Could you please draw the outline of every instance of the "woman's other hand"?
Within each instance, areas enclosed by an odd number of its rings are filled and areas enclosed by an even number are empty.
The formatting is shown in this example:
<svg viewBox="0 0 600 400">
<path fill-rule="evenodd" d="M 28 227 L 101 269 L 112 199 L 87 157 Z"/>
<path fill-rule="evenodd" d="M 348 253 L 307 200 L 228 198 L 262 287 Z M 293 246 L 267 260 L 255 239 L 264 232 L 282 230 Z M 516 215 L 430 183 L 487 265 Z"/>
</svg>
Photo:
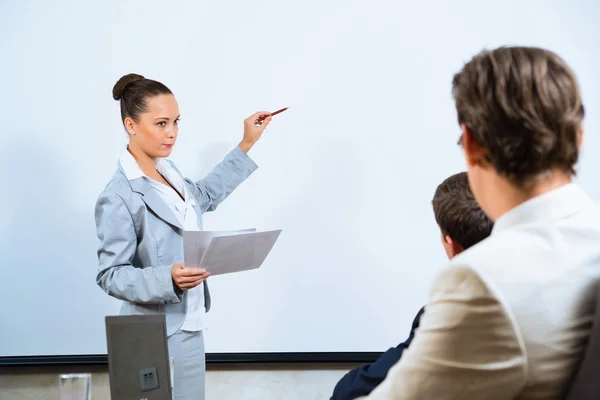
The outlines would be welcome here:
<svg viewBox="0 0 600 400">
<path fill-rule="evenodd" d="M 182 263 L 173 265 L 171 272 L 172 278 L 175 283 L 180 289 L 184 290 L 188 290 L 197 286 L 207 279 L 210 273 L 204 269 L 198 268 L 187 267 Z"/>
</svg>

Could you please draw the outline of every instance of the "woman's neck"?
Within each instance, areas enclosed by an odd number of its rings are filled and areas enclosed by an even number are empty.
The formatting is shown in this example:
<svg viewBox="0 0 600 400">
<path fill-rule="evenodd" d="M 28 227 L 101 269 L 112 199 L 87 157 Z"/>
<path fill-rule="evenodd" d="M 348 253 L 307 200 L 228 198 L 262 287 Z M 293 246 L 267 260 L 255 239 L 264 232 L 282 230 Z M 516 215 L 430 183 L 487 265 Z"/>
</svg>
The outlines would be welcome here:
<svg viewBox="0 0 600 400">
<path fill-rule="evenodd" d="M 140 149 L 136 148 L 130 144 L 126 148 L 133 157 L 144 174 L 148 176 L 152 175 L 156 168 L 156 158 L 148 156 L 147 154 Z"/>
</svg>

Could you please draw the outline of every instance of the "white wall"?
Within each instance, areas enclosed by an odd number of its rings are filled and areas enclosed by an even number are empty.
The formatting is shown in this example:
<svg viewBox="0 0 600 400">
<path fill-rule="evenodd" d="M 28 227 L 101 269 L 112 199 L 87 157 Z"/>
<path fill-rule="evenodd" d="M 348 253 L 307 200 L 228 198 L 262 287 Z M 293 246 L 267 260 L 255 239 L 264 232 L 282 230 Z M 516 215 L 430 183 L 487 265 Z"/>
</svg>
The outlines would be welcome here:
<svg viewBox="0 0 600 400">
<path fill-rule="evenodd" d="M 208 367 L 206 400 L 329 400 L 334 386 L 347 370 L 351 369 L 355 365 L 304 365 L 298 366 L 281 365 L 277 366 L 246 366 Z M 0 368 L 0 400 L 58 400 L 57 376 L 61 373 L 72 372 L 92 372 L 92 400 L 109 400 L 110 396 L 107 373 L 105 368 L 96 367 L 92 368 L 79 367 L 75 368 L 57 367 L 47 368 Z"/>
</svg>

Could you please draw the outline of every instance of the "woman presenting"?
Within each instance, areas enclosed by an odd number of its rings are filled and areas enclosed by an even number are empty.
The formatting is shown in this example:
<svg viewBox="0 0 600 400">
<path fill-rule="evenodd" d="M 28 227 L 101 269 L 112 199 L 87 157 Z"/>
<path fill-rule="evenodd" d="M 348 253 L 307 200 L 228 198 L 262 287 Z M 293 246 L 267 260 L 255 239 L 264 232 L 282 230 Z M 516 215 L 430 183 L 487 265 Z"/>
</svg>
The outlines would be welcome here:
<svg viewBox="0 0 600 400">
<path fill-rule="evenodd" d="M 189 268 L 183 265 L 183 230 L 202 230 L 202 213 L 213 210 L 258 167 L 246 154 L 261 136 L 271 119 L 269 112 L 256 113 L 245 120 L 243 139 L 203 180 L 195 182 L 183 177 L 173 163 L 165 158 L 169 156 L 178 136 L 179 111 L 177 102 L 171 91 L 161 83 L 133 73 L 122 77 L 113 87 L 113 97 L 120 102 L 121 118 L 130 139 L 127 148 L 121 155 L 116 172 L 97 200 L 95 211 L 96 228 L 100 244 L 98 252 L 99 268 L 97 283 L 109 295 L 124 301 L 120 314 L 164 314 L 166 319 L 169 353 L 174 359 L 174 398 L 178 400 L 205 399 L 205 357 L 203 331 L 205 327 L 205 314 L 210 308 L 210 296 L 206 280 L 210 274 L 201 268 Z"/>
</svg>

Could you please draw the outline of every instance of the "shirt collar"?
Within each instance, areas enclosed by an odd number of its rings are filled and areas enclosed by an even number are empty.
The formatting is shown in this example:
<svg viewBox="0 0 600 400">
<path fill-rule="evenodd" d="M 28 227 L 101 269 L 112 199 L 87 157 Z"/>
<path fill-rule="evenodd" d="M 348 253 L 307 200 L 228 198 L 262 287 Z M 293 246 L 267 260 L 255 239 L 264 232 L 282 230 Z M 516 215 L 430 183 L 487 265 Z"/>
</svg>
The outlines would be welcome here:
<svg viewBox="0 0 600 400">
<path fill-rule="evenodd" d="M 566 217 L 575 213 L 586 207 L 594 204 L 591 198 L 575 183 L 568 184 L 531 199 L 514 208 L 497 219 L 492 232 L 496 232 L 522 225 L 539 222 L 556 220 Z"/>
<path fill-rule="evenodd" d="M 171 185 L 181 194 L 183 195 L 185 199 L 189 198 L 186 187 L 185 187 L 182 176 L 179 173 L 167 160 L 163 159 L 157 160 L 156 169 L 164 178 L 168 180 Z"/>
<path fill-rule="evenodd" d="M 157 171 L 163 175 L 176 189 L 180 193 L 194 206 L 195 202 L 189 194 L 181 176 L 166 159 L 157 159 L 156 166 Z M 124 173 L 129 181 L 132 181 L 141 178 L 145 179 L 152 184 L 152 180 L 145 175 L 130 152 L 126 149 L 122 153 L 119 159 L 119 164 Z"/>
<path fill-rule="evenodd" d="M 130 152 L 126 148 L 122 153 L 119 159 L 119 163 L 128 180 L 130 181 L 146 176 L 142 171 L 134 158 Z"/>
<path fill-rule="evenodd" d="M 137 163 L 137 162 L 131 153 L 126 149 L 122 153 L 119 159 L 119 163 L 128 180 L 131 181 L 142 177 L 147 178 Z M 157 170 L 162 173 L 170 168 L 167 161 L 163 159 L 158 159 L 156 167 Z"/>
</svg>

